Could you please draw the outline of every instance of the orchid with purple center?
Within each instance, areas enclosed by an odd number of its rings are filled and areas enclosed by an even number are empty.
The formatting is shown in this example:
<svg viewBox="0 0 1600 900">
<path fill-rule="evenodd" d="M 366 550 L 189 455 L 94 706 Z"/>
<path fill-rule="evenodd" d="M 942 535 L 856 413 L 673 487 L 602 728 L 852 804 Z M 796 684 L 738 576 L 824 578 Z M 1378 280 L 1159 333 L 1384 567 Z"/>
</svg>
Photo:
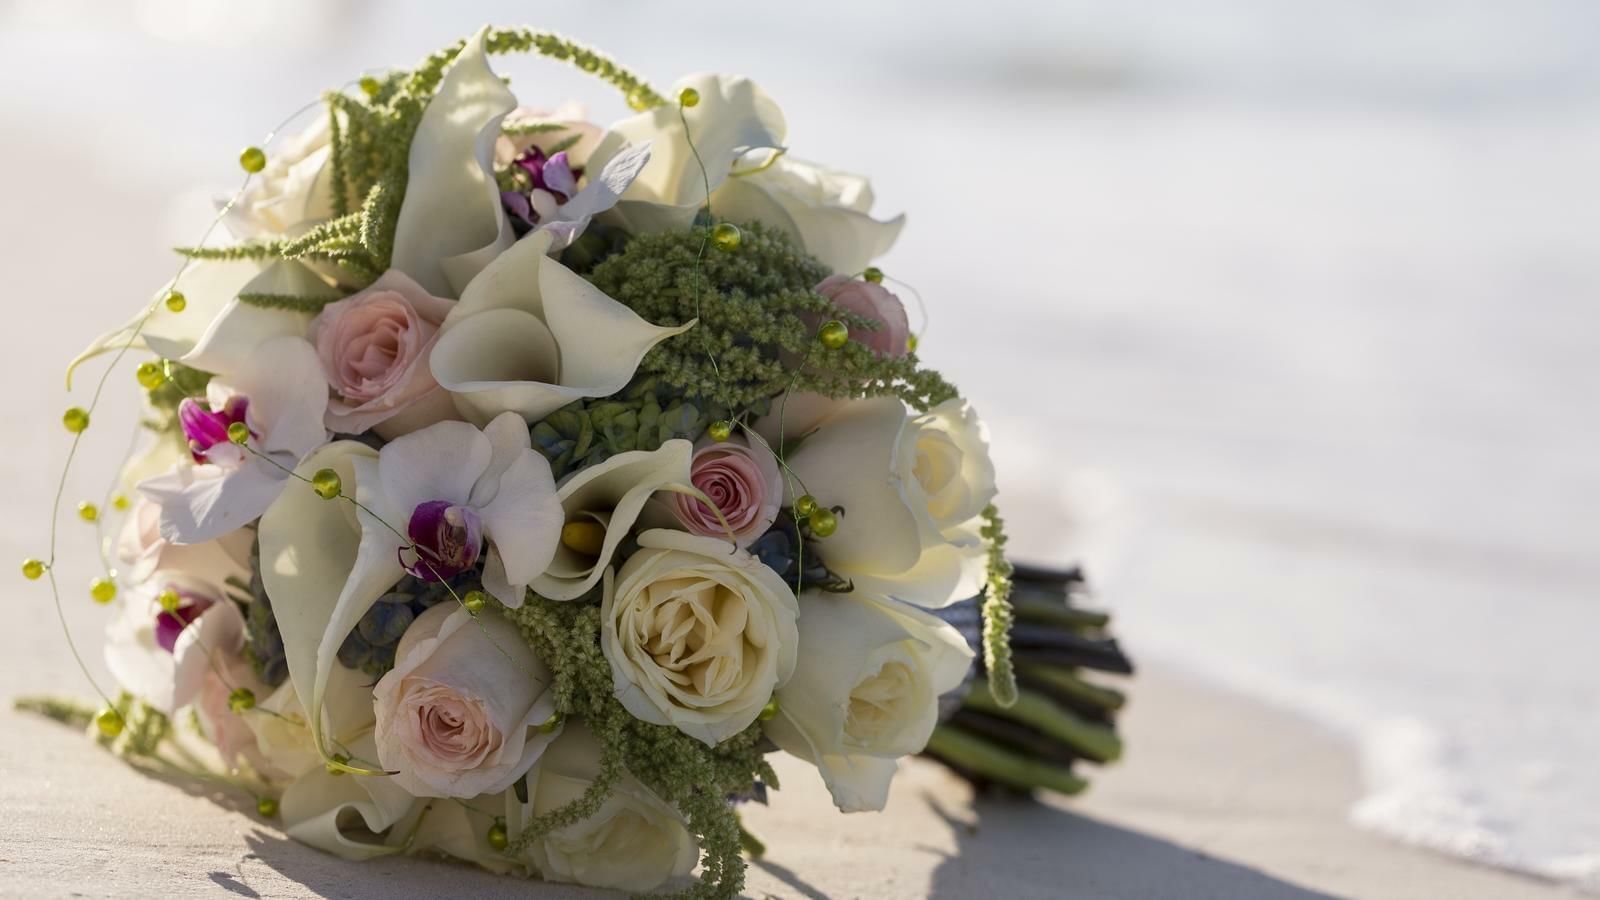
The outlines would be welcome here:
<svg viewBox="0 0 1600 900">
<path fill-rule="evenodd" d="M 248 398 L 242 394 L 233 394 L 223 402 L 220 409 L 213 410 L 194 398 L 185 398 L 178 407 L 178 419 L 192 456 L 196 462 L 206 462 L 209 451 L 217 445 L 229 443 L 228 429 L 231 424 L 238 422 L 247 422 Z"/>
<path fill-rule="evenodd" d="M 186 574 L 163 569 L 125 595 L 118 614 L 107 624 L 106 662 L 114 678 L 124 688 L 167 714 L 195 701 L 212 667 L 236 660 L 243 647 L 245 626 L 239 607 L 214 586 Z M 177 594 L 180 603 L 170 611 L 162 607 L 159 596 L 168 590 Z"/>
<path fill-rule="evenodd" d="M 457 505 L 444 500 L 422 502 L 413 512 L 407 530 L 413 546 L 401 548 L 399 555 L 402 567 L 410 574 L 426 582 L 439 582 L 447 580 L 472 568 L 479 559 L 484 539 L 482 517 L 470 506 Z"/>
<path fill-rule="evenodd" d="M 172 588 L 180 599 L 178 606 L 174 609 L 158 608 L 153 632 L 156 645 L 172 654 L 179 636 L 185 629 L 216 602 L 211 597 L 192 591 Z"/>
<path fill-rule="evenodd" d="M 289 474 L 302 457 L 324 443 L 328 435 L 323 423 L 330 392 L 315 348 L 299 337 L 277 337 L 262 342 L 235 367 L 217 374 L 208 385 L 206 401 L 190 397 L 180 404 L 178 420 L 192 458 L 180 461 L 169 471 L 140 482 L 139 491 L 160 507 L 160 537 L 173 544 L 195 544 L 214 540 L 259 518 L 283 489 Z M 235 421 L 245 423 L 251 435 L 246 447 L 231 443 L 227 430 Z"/>
<path fill-rule="evenodd" d="M 354 483 L 361 537 L 355 559 L 342 565 L 327 563 L 327 569 L 348 568 L 339 604 L 342 614 L 359 619 L 374 601 L 407 573 L 425 581 L 439 582 L 480 567 L 483 589 L 510 607 L 521 606 L 529 583 L 548 567 L 555 555 L 564 518 L 548 462 L 532 448 L 528 428 L 521 416 L 506 412 L 481 429 L 461 421 L 440 422 L 398 438 L 384 446 L 375 458 L 353 454 L 345 484 Z M 317 561 L 303 556 L 299 563 L 309 571 L 322 569 Z M 264 534 L 264 547 L 278 530 L 275 522 Z"/>
</svg>

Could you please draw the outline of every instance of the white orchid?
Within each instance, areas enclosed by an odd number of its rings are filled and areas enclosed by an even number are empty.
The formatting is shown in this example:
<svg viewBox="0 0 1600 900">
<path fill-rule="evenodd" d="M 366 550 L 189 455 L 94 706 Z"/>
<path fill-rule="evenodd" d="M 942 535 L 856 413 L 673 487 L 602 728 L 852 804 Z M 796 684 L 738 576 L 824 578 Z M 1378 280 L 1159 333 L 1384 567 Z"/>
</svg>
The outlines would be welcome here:
<svg viewBox="0 0 1600 900">
<path fill-rule="evenodd" d="M 324 747 L 322 716 L 339 646 L 375 602 L 409 571 L 430 581 L 452 576 L 475 565 L 486 541 L 484 588 L 510 606 L 520 606 L 529 580 L 546 568 L 555 551 L 562 519 L 547 461 L 531 450 L 526 425 L 517 417 L 504 415 L 483 431 L 462 422 L 442 422 L 399 438 L 379 452 L 355 442 L 341 441 L 322 448 L 303 461 L 298 474 L 307 479 L 324 467 L 339 474 L 343 492 L 359 504 L 324 501 L 307 486 L 283 494 L 262 519 L 259 531 L 262 577 L 283 637 L 287 666 L 310 719 L 316 746 Z"/>
<path fill-rule="evenodd" d="M 530 235 L 491 262 L 468 285 L 446 320 L 430 357 L 434 379 L 454 396 L 458 410 L 471 421 L 482 423 L 510 410 L 533 423 L 577 399 L 613 395 L 628 384 L 645 354 L 659 342 L 694 327 L 696 320 L 679 327 L 655 327 L 546 254 L 554 237 L 546 231 Z"/>
<path fill-rule="evenodd" d="M 314 348 L 301 338 L 278 337 L 261 344 L 238 365 L 212 379 L 207 388 L 207 403 L 187 398 L 180 407 L 179 419 L 194 459 L 180 462 L 166 473 L 139 483 L 140 492 L 160 506 L 160 535 L 170 543 L 189 544 L 210 541 L 235 530 L 258 518 L 282 491 L 290 469 L 328 438 L 322 421 L 329 391 Z M 249 430 L 249 450 L 230 442 L 228 427 L 242 421 Z"/>
<path fill-rule="evenodd" d="M 120 686 L 167 714 L 196 701 L 210 668 L 238 655 L 244 644 L 244 622 L 237 606 L 214 586 L 179 572 L 157 572 L 144 584 L 124 595 L 119 612 L 107 625 L 106 663 Z M 178 598 L 177 606 L 165 609 L 158 598 L 167 591 Z"/>
</svg>

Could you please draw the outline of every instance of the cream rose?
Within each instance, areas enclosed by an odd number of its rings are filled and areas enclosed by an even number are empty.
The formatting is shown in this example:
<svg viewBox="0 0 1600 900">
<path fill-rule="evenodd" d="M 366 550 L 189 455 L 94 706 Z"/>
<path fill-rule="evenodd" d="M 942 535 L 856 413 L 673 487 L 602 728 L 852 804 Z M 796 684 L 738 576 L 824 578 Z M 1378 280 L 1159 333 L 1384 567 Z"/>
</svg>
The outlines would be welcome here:
<svg viewBox="0 0 1600 900">
<path fill-rule="evenodd" d="M 376 749 L 384 768 L 397 771 L 393 780 L 414 796 L 467 798 L 505 790 L 537 761 L 555 735 L 536 729 L 555 714 L 551 672 L 530 649 L 516 627 L 499 614 L 486 613 L 475 618 L 459 605 L 444 603 L 423 612 L 401 638 L 394 668 L 380 679 L 374 691 Z"/>
<path fill-rule="evenodd" d="M 828 568 L 850 579 L 860 591 L 936 608 L 978 593 L 986 553 L 978 533 L 981 513 L 997 493 L 984 425 L 963 399 L 950 400 L 923 414 L 908 415 L 901 401 L 893 398 L 872 398 L 838 405 L 787 459 L 792 473 L 822 505 L 843 507 L 836 532 L 821 549 Z"/>
<path fill-rule="evenodd" d="M 242 241 L 264 237 L 296 236 L 331 217 L 334 211 L 331 173 L 327 165 L 332 151 L 327 116 L 319 116 L 304 131 L 279 141 L 269 148 L 266 167 L 252 178 L 243 193 L 228 211 L 225 222 L 229 231 Z"/>
<path fill-rule="evenodd" d="M 747 553 L 722 540 L 666 530 L 648 530 L 638 537 L 640 548 L 605 586 L 602 605 L 602 648 L 612 670 L 617 696 L 629 713 L 646 722 L 671 725 L 712 747 L 749 726 L 796 666 L 798 604 L 791 590 L 775 572 Z"/>
<path fill-rule="evenodd" d="M 527 859 L 548 881 L 577 883 L 638 893 L 650 891 L 672 877 L 687 875 L 694 867 L 699 851 L 679 812 L 626 772 L 594 815 L 539 837 L 526 851 Z M 581 724 L 573 724 L 550 746 L 529 777 L 530 805 L 517 807 L 510 821 L 513 835 L 536 817 L 548 814 L 578 799 L 600 774 L 601 749 L 595 737 Z"/>
<path fill-rule="evenodd" d="M 890 250 L 905 222 L 903 215 L 881 222 L 870 215 L 874 197 L 868 180 L 861 176 L 832 170 L 783 155 L 766 168 L 729 178 L 713 194 L 712 201 L 720 216 L 737 221 L 757 221 L 784 231 L 835 272 L 849 277 L 861 273 L 873 260 Z"/>
<path fill-rule="evenodd" d="M 922 750 L 938 721 L 938 696 L 960 685 L 974 656 L 963 637 L 952 626 L 920 610 L 890 601 L 861 596 L 806 592 L 801 599 L 800 636 L 802 652 L 793 677 L 778 691 L 779 713 L 763 725 L 764 731 L 780 748 L 817 766 L 838 808 L 845 812 L 881 810 L 899 758 Z"/>
</svg>

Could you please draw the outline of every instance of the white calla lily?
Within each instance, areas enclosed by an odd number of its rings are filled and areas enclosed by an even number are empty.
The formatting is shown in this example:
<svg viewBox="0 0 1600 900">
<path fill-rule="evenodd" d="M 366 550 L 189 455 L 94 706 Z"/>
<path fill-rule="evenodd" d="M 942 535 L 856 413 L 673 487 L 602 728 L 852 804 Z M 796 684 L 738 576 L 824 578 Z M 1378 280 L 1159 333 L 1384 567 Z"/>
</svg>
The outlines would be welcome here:
<svg viewBox="0 0 1600 900">
<path fill-rule="evenodd" d="M 776 103 L 752 81 L 742 77 L 712 74 L 694 74 L 678 81 L 669 96 L 679 97 L 684 89 L 694 89 L 699 95 L 699 103 L 686 109 L 673 101 L 613 124 L 590 158 L 589 166 L 603 165 L 629 145 L 650 144 L 654 159 L 623 194 L 621 203 L 607 216 L 632 232 L 644 233 L 687 228 L 705 200 L 707 190 L 716 191 L 740 157 L 753 150 L 782 147 L 787 123 Z"/>
<path fill-rule="evenodd" d="M 565 522 L 593 521 L 605 530 L 599 555 L 582 554 L 563 544 L 558 547 L 545 572 L 529 582 L 532 589 L 541 596 L 560 601 L 578 599 L 597 585 L 617 548 L 635 524 L 652 496 L 667 485 L 690 485 L 693 444 L 686 440 L 676 439 L 665 442 L 656 451 L 627 451 L 577 472 L 560 485 L 557 491 Z"/>
<path fill-rule="evenodd" d="M 919 609 L 861 594 L 839 595 L 810 591 L 800 596 L 799 639 L 802 652 L 792 677 L 778 692 L 778 714 L 764 725 L 764 732 L 782 749 L 817 766 L 838 807 L 847 812 L 883 809 L 899 757 L 920 752 L 938 721 L 938 696 L 961 685 L 974 656 L 965 639 L 952 626 Z"/>
<path fill-rule="evenodd" d="M 406 834 L 394 826 L 412 814 L 425 802 L 410 795 L 389 776 L 366 776 L 334 775 L 319 765 L 304 773 L 283 792 L 279 809 L 286 833 L 296 840 L 345 859 L 362 860 L 403 852 Z M 370 732 L 346 744 L 354 760 L 375 760 L 377 756 L 373 737 Z"/>
<path fill-rule="evenodd" d="M 122 326 L 98 337 L 68 365 L 67 376 L 69 390 L 77 367 L 92 358 L 120 350 L 125 344 L 131 351 L 147 351 L 204 371 L 225 372 L 262 342 L 283 335 L 304 336 L 310 314 L 240 303 L 236 298 L 240 293 L 285 294 L 337 297 L 337 293 L 326 281 L 298 261 L 281 260 L 266 264 L 250 260 L 228 261 L 205 260 L 191 263 L 175 282 L 167 282 L 149 303 Z M 173 312 L 162 301 L 175 286 L 183 293 L 186 302 L 181 312 Z"/>
<path fill-rule="evenodd" d="M 644 355 L 659 342 L 695 326 L 695 320 L 678 327 L 655 327 L 546 254 L 554 237 L 546 231 L 529 236 L 493 261 L 470 283 L 446 319 L 430 358 L 434 378 L 454 396 L 458 410 L 472 422 L 483 423 L 508 410 L 533 423 L 579 398 L 613 395 L 627 385 Z"/>
<path fill-rule="evenodd" d="M 321 421 L 327 404 L 327 386 L 315 350 L 301 338 L 279 336 L 260 345 L 230 374 L 214 378 L 207 387 L 212 412 L 199 415 L 212 418 L 242 401 L 247 403 L 242 419 L 250 430 L 252 454 L 213 433 L 204 446 L 192 443 L 203 462 L 182 461 L 166 473 L 141 481 L 138 490 L 161 507 L 160 534 L 167 541 L 182 544 L 206 542 L 233 531 L 258 518 L 281 492 L 291 467 L 328 437 Z M 208 425 L 214 432 L 226 427 L 218 421 Z"/>
<path fill-rule="evenodd" d="M 330 681 L 335 677 L 337 648 L 378 598 L 405 574 L 389 544 L 375 538 L 350 502 L 324 500 L 308 485 L 296 484 L 296 489 L 283 492 L 262 517 L 259 528 L 261 578 L 282 637 L 289 676 L 304 713 L 313 749 L 323 758 L 329 756 L 327 734 L 339 737 L 372 722 L 371 695 L 367 690 L 365 713 L 328 705 Z M 365 505 L 375 493 L 377 451 L 355 441 L 338 441 L 322 447 L 305 459 L 296 473 L 306 479 L 325 467 L 339 474 L 343 491 Z"/>
<path fill-rule="evenodd" d="M 870 185 L 864 177 L 833 170 L 784 155 L 752 172 L 735 174 L 713 193 L 712 203 L 719 216 L 737 222 L 758 222 L 783 231 L 835 272 L 854 276 L 891 248 L 905 224 L 904 214 L 883 222 L 870 216 L 873 197 Z"/>
<path fill-rule="evenodd" d="M 493 171 L 494 154 L 502 119 L 516 108 L 516 97 L 489 66 L 485 44 L 487 27 L 468 40 L 448 69 L 423 114 L 409 151 L 408 181 L 395 232 L 391 267 L 401 270 L 435 296 L 453 298 L 485 266 L 516 240 L 503 210 Z"/>
</svg>

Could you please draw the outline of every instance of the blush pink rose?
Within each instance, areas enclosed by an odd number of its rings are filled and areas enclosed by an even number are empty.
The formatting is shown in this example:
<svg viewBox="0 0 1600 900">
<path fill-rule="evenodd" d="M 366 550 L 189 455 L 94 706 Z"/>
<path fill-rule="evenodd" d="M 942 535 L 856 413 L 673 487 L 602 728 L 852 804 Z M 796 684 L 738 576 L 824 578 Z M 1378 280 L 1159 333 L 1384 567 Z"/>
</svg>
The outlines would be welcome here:
<svg viewBox="0 0 1600 900">
<path fill-rule="evenodd" d="M 774 454 L 764 446 L 750 446 L 742 437 L 733 437 L 724 442 L 704 444 L 696 450 L 691 462 L 691 483 L 713 501 L 733 530 L 735 541 L 740 548 L 746 548 L 769 529 L 776 520 L 783 496 L 781 473 Z M 671 503 L 674 514 L 680 525 L 691 534 L 725 539 L 727 532 L 713 510 L 697 498 L 683 494 L 673 494 Z"/>
<path fill-rule="evenodd" d="M 899 357 L 909 353 L 910 328 L 902 300 L 879 284 L 843 275 L 833 275 L 818 284 L 814 290 L 833 301 L 843 311 L 861 316 L 880 324 L 878 330 L 851 329 L 850 339 L 871 349 L 881 357 Z"/>
<path fill-rule="evenodd" d="M 311 335 L 332 392 L 324 423 L 334 433 L 359 434 L 408 413 L 422 412 L 423 416 L 410 415 L 384 430 L 386 438 L 411 431 L 447 417 L 448 397 L 430 372 L 429 357 L 441 325 L 455 301 L 434 297 L 404 274 L 392 269 L 366 289 L 326 306 L 311 325 Z"/>
<path fill-rule="evenodd" d="M 534 765 L 558 732 L 537 728 L 556 714 L 552 674 L 508 618 L 487 611 L 477 619 L 457 603 L 447 602 L 431 607 L 413 622 L 399 641 L 394 666 L 374 687 L 375 741 L 380 763 L 394 772 L 393 781 L 414 796 L 468 798 L 505 791 Z"/>
</svg>

